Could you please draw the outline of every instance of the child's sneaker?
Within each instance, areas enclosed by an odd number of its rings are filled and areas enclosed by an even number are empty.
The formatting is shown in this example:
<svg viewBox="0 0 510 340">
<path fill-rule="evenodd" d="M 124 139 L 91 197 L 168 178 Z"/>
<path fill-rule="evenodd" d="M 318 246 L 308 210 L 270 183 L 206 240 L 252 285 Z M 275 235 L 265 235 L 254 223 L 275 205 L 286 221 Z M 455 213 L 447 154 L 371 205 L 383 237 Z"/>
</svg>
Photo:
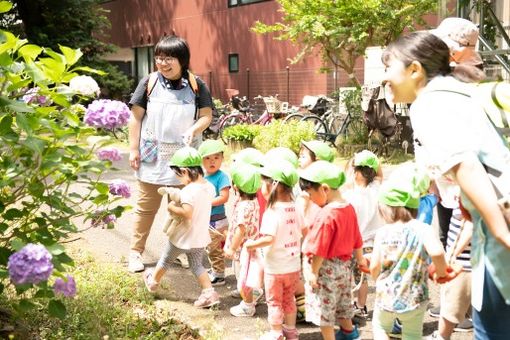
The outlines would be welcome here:
<svg viewBox="0 0 510 340">
<path fill-rule="evenodd" d="M 285 337 L 285 340 L 298 340 L 299 338 L 297 329 L 295 327 L 293 328 L 288 328 L 284 325 L 282 329 L 283 336 Z"/>
<path fill-rule="evenodd" d="M 284 340 L 284 338 L 283 333 L 279 333 L 274 331 L 270 331 L 259 337 L 259 340 Z"/>
<path fill-rule="evenodd" d="M 140 272 L 144 270 L 144 265 L 142 261 L 142 257 L 140 253 L 135 251 L 131 251 L 129 255 L 128 262 L 128 271 L 133 273 L 138 272 Z"/>
<path fill-rule="evenodd" d="M 337 331 L 335 336 L 335 340 L 359 340 L 360 338 L 359 332 L 356 326 L 353 326 L 353 331 L 349 333 L 346 333 L 342 330 Z"/>
<path fill-rule="evenodd" d="M 184 253 L 183 253 L 178 256 L 177 257 L 174 261 L 174 263 L 179 264 L 181 267 L 186 269 L 190 267 L 188 259 L 186 254 Z"/>
<path fill-rule="evenodd" d="M 230 296 L 233 298 L 241 298 L 241 296 L 240 292 L 236 289 L 234 289 L 234 290 L 230 292 Z"/>
<path fill-rule="evenodd" d="M 367 319 L 369 314 L 368 315 L 368 311 L 366 305 L 362 307 L 358 307 L 355 303 L 355 311 L 354 315 L 357 317 L 365 319 Z"/>
<path fill-rule="evenodd" d="M 296 299 L 296 322 L 305 322 L 306 320 L 305 300 L 305 296 L 304 294 L 302 295 L 296 296 L 295 301 Z"/>
<path fill-rule="evenodd" d="M 256 310 L 255 305 L 254 303 L 250 304 L 248 304 L 241 300 L 240 304 L 230 308 L 230 312 L 233 316 L 240 317 L 251 317 L 255 315 Z"/>
<path fill-rule="evenodd" d="M 257 306 L 259 303 L 263 303 L 264 299 L 264 290 L 261 288 L 257 289 L 254 289 L 253 292 L 253 301 Z"/>
<path fill-rule="evenodd" d="M 156 292 L 159 285 L 160 284 L 155 281 L 154 282 L 153 273 L 154 272 L 147 270 L 143 275 L 143 277 L 145 285 L 149 292 L 153 293 Z"/>
<path fill-rule="evenodd" d="M 211 270 L 207 272 L 212 286 L 220 286 L 225 285 L 226 282 L 224 277 L 215 275 L 213 271 Z"/>
<path fill-rule="evenodd" d="M 390 332 L 389 336 L 392 338 L 402 338 L 402 324 L 401 324 L 399 319 L 397 317 L 394 321 L 391 332 Z"/>
<path fill-rule="evenodd" d="M 219 303 L 219 296 L 217 292 L 213 289 L 211 288 L 212 289 L 203 290 L 201 294 L 198 299 L 194 302 L 194 306 L 197 307 L 203 308 L 207 308 L 218 305 Z"/>
</svg>

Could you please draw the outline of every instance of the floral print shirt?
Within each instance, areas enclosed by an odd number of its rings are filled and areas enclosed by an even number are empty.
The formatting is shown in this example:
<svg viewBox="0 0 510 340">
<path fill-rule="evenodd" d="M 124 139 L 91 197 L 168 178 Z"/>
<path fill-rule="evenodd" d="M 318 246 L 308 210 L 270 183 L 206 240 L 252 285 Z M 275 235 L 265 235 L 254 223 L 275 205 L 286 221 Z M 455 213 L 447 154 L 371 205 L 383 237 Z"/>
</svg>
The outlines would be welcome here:
<svg viewBox="0 0 510 340">
<path fill-rule="evenodd" d="M 259 205 L 256 199 L 252 200 L 238 200 L 235 204 L 230 223 L 227 237 L 224 249 L 228 249 L 229 248 L 236 230 L 242 224 L 245 228 L 245 234 L 241 246 L 242 246 L 247 239 L 254 239 L 258 238 L 259 232 Z M 234 258 L 238 261 L 241 248 L 238 249 Z"/>
<path fill-rule="evenodd" d="M 378 252 L 381 263 L 381 273 L 376 282 L 376 305 L 381 309 L 392 312 L 401 313 L 414 310 L 424 302 L 428 300 L 428 285 L 427 287 L 429 257 L 425 250 L 423 240 L 423 234 L 430 226 L 415 219 L 405 223 L 397 223 L 386 225 L 377 231 L 374 244 L 374 252 Z"/>
</svg>

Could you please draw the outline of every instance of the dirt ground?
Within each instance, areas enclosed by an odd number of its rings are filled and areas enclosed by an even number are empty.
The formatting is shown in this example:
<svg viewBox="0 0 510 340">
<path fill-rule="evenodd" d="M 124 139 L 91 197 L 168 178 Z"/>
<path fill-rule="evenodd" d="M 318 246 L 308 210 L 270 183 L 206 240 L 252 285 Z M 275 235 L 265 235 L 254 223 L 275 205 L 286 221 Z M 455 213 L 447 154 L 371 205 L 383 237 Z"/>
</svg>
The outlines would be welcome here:
<svg viewBox="0 0 510 340">
<path fill-rule="evenodd" d="M 190 271 L 175 265 L 166 275 L 159 290 L 155 295 L 155 304 L 160 308 L 164 308 L 174 312 L 175 317 L 201 330 L 205 338 L 220 339 L 255 339 L 268 328 L 267 319 L 267 309 L 264 303 L 257 306 L 257 315 L 252 318 L 235 318 L 230 315 L 229 308 L 240 302 L 229 294 L 235 287 L 235 279 L 231 270 L 227 270 L 226 285 L 216 288 L 222 300 L 219 308 L 212 310 L 201 310 L 193 307 L 193 301 L 198 297 L 200 290 L 197 282 Z M 134 210 L 130 210 L 118 220 L 115 229 L 91 229 L 79 234 L 78 246 L 94 254 L 98 261 L 127 264 L 127 260 Z M 143 256 L 146 268 L 154 267 L 166 242 L 166 238 L 161 229 L 165 211 L 161 208 L 158 213 Z M 122 203 L 135 207 L 137 198 L 136 182 L 134 176 L 127 163 L 127 155 L 124 151 L 123 160 L 114 165 L 121 170 L 107 175 L 104 180 L 119 178 L 126 180 L 131 186 L 133 196 Z M 310 324 L 298 324 L 301 339 L 321 339 L 320 332 L 318 328 Z M 424 336 L 430 335 L 437 327 L 437 319 L 427 316 L 424 325 Z M 438 295 L 439 289 L 437 285 L 430 283 L 431 296 L 430 305 L 436 305 L 439 299 Z M 362 339 L 372 339 L 371 323 L 360 326 Z M 454 333 L 452 340 L 473 339 L 473 333 Z M 369 294 L 368 306 L 371 316 L 374 296 L 373 287 Z M 140 277 L 140 285 L 144 285 L 141 273 L 129 274 L 126 267 L 126 275 L 135 275 Z"/>
</svg>

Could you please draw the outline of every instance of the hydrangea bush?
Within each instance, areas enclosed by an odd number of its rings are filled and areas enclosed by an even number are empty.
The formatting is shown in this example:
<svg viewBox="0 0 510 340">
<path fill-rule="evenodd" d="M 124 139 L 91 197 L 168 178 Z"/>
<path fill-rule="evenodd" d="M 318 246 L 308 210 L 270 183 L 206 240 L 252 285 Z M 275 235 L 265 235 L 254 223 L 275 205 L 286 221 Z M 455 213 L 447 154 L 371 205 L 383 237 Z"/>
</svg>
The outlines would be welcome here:
<svg viewBox="0 0 510 340">
<path fill-rule="evenodd" d="M 97 224 L 97 210 L 102 211 L 99 222 L 110 228 L 126 208 L 122 203 L 123 198 L 130 195 L 129 187 L 124 183 L 114 181 L 114 194 L 110 194 L 110 185 L 101 180 L 102 174 L 113 166 L 111 161 L 121 158 L 117 150 L 109 149 L 97 150 L 110 144 L 113 139 L 90 146 L 86 140 L 98 133 L 97 128 L 115 129 L 127 124 L 128 114 L 125 105 L 119 102 L 101 100 L 93 103 L 86 109 L 79 104 L 88 95 L 97 96 L 97 89 L 88 78 L 81 76 L 80 72 L 101 72 L 85 67 L 75 66 L 83 53 L 63 46 L 57 51 L 31 44 L 6 31 L 0 31 L 0 239 L 0 295 L 8 287 L 14 287 L 18 295 L 6 294 L 23 310 L 40 305 L 42 301 L 47 301 L 50 314 L 61 317 L 65 314 L 65 305 L 61 298 L 75 295 L 76 289 L 74 279 L 66 276 L 66 271 L 74 264 L 72 258 L 67 254 L 62 242 L 74 233 L 79 232 L 76 222 L 89 219 Z M 87 125 L 82 119 L 85 109 L 93 124 Z M 47 281 L 54 281 L 53 287 Z"/>
</svg>

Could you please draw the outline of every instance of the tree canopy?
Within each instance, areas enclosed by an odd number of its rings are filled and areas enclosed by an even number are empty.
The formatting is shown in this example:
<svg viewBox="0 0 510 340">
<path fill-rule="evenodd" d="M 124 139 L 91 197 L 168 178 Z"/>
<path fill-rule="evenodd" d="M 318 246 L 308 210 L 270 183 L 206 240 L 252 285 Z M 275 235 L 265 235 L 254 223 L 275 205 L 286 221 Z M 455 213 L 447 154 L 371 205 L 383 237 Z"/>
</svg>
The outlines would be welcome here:
<svg viewBox="0 0 510 340">
<path fill-rule="evenodd" d="M 363 56 L 367 47 L 377 45 L 385 45 L 396 38 L 406 29 L 413 30 L 416 25 L 424 25 L 423 16 L 435 10 L 438 0 L 366 0 L 362 1 L 340 0 L 276 0 L 281 6 L 282 18 L 280 22 L 269 24 L 257 21 L 253 28 L 255 32 L 263 34 L 268 33 L 275 33 L 278 40 L 288 40 L 300 46 L 302 50 L 291 60 L 294 64 L 308 54 L 317 51 L 323 59 L 323 68 L 327 69 L 332 66 L 337 66 L 345 71 L 355 83 L 360 84 L 354 74 L 354 68 L 357 57 Z"/>
</svg>

